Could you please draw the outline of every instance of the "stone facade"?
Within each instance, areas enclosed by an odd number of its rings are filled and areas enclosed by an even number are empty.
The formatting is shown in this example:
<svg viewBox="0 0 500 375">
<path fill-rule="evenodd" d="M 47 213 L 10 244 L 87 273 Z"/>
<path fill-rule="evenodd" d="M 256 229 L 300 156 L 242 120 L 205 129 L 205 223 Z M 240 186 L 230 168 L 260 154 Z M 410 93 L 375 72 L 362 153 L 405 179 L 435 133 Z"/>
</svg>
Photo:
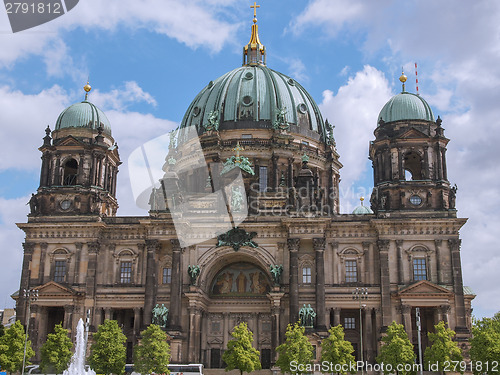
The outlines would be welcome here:
<svg viewBox="0 0 500 375">
<path fill-rule="evenodd" d="M 421 310 L 424 348 L 428 343 L 426 334 L 441 319 L 457 332 L 457 338 L 464 346 L 470 333 L 472 293 L 462 284 L 459 231 L 467 219 L 457 218 L 454 197 L 456 190 L 450 186 L 446 173 L 446 139 L 440 121 L 418 120 L 379 121 L 370 150 L 375 186 L 367 215 L 339 214 L 340 163 L 331 126 L 323 121 L 314 103 L 297 105 L 299 115 L 288 118 L 275 107 L 279 123 L 252 118 L 255 114 L 245 112 L 237 119 L 216 118 L 212 110 L 209 127 L 199 123 L 196 132 L 203 151 L 194 153 L 189 141 L 179 137 L 166 154 L 162 184 L 151 193 L 149 215 L 138 217 L 116 217 L 116 178 L 120 160 L 114 139 L 100 127 L 77 124 L 47 132 L 42 148 L 41 185 L 32 199 L 28 223 L 17 224 L 26 234 L 20 290 L 37 288 L 39 299 L 31 304 L 30 336 L 37 353 L 55 324 L 60 322 L 74 333 L 78 319 L 90 312 L 90 333 L 106 319 L 116 319 L 126 335 L 128 363 L 141 332 L 152 320 L 153 307 L 163 303 L 169 310 L 167 326 L 174 363 L 203 363 L 210 368 L 219 368 L 233 326 L 244 320 L 254 334 L 254 345 L 260 352 L 264 369 L 275 363 L 275 349 L 284 339 L 287 324 L 298 320 L 301 307 L 310 305 L 316 313 L 314 324 L 306 333 L 318 350 L 330 326 L 343 324 L 347 339 L 353 343 L 358 357 L 373 362 L 386 327 L 393 321 L 403 324 L 413 342 L 417 342 L 415 307 Z M 243 221 L 226 234 L 212 235 L 221 224 L 219 214 L 233 208 L 230 228 L 243 202 L 249 210 Z M 232 172 L 225 174 L 223 161 L 234 157 L 233 170 L 241 174 L 246 200 L 223 189 L 231 183 Z M 270 73 L 256 61 L 241 71 L 242 81 Z M 27 302 L 21 293 L 16 294 L 17 318 L 26 323 Z M 178 231 L 197 224 L 189 245 Z M 294 80 L 283 78 L 289 93 L 298 88 Z M 225 190 L 226 203 L 213 199 L 212 194 Z M 188 111 L 194 119 L 204 111 L 192 105 Z M 191 167 L 200 163 L 209 167 L 202 173 Z M 216 83 L 205 90 L 226 92 Z M 183 211 L 174 213 L 175 206 L 185 204 Z M 199 273 L 187 273 L 198 265 Z M 220 94 L 218 101 L 231 99 Z"/>
</svg>

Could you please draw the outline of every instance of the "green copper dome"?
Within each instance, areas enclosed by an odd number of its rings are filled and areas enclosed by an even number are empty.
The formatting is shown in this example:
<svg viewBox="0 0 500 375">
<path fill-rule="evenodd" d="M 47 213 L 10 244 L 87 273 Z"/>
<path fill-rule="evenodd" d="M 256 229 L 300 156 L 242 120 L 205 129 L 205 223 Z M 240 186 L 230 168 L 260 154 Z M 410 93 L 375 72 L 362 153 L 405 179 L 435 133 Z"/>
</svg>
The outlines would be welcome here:
<svg viewBox="0 0 500 375">
<path fill-rule="evenodd" d="M 104 134 L 111 135 L 111 127 L 109 121 L 104 113 L 93 104 L 86 100 L 82 102 L 74 104 L 64 110 L 59 116 L 56 122 L 55 129 L 56 130 L 67 128 L 87 128 L 97 130 L 100 125 L 102 125 Z"/>
<path fill-rule="evenodd" d="M 317 105 L 309 94 L 301 85 L 291 78 L 273 70 L 262 64 L 252 65 L 248 64 L 231 71 L 211 82 L 198 94 L 189 107 L 181 123 L 181 127 L 195 126 L 199 131 L 203 131 L 207 124 L 212 124 L 216 121 L 219 129 L 271 128 L 276 124 L 278 118 L 286 120 L 290 133 L 300 133 L 311 136 L 318 134 L 325 140 L 327 135 L 324 122 Z"/>
<path fill-rule="evenodd" d="M 421 96 L 403 91 L 403 92 L 391 98 L 382 109 L 379 115 L 378 120 L 382 119 L 385 123 L 402 120 L 416 120 L 435 121 L 433 113 L 429 105 Z"/>
</svg>

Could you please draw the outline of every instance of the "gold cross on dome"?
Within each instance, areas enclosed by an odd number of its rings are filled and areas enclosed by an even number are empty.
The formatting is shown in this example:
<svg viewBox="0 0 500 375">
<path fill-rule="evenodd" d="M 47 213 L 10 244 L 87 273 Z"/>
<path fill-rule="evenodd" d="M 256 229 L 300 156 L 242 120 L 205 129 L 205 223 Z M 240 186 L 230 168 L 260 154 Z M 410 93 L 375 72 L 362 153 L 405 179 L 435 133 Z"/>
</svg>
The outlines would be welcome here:
<svg viewBox="0 0 500 375">
<path fill-rule="evenodd" d="M 254 9 L 254 18 L 256 18 L 256 9 L 261 7 L 259 6 L 261 5 L 257 5 L 255 1 L 253 6 L 251 6 L 249 7 Z"/>
<path fill-rule="evenodd" d="M 240 145 L 238 140 L 236 147 L 232 150 L 236 152 L 236 157 L 239 158 L 240 156 L 240 151 L 245 150 Z"/>
</svg>

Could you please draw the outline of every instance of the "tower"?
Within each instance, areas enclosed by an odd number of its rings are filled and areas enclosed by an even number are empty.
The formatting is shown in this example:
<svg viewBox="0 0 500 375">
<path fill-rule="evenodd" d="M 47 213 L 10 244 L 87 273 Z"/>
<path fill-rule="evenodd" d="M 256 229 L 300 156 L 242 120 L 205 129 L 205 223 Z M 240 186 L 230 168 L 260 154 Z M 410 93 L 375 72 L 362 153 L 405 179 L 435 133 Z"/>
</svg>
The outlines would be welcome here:
<svg viewBox="0 0 500 375">
<path fill-rule="evenodd" d="M 455 202 L 456 187 L 451 187 L 447 178 L 446 163 L 446 146 L 449 141 L 444 135 L 444 130 L 441 125 L 442 121 L 439 117 L 435 120 L 431 108 L 421 96 L 410 93 L 405 90 L 406 77 L 403 72 L 400 79 L 403 85 L 402 92 L 389 100 L 382 109 L 379 115 L 378 125 L 374 132 L 375 139 L 370 145 L 369 157 L 372 162 L 374 177 L 374 188 L 371 200 L 372 209 L 380 216 L 411 215 L 421 216 L 456 217 Z"/>
<path fill-rule="evenodd" d="M 109 121 L 104 113 L 88 100 L 88 94 L 92 88 L 88 83 L 83 87 L 86 93 L 84 102 L 74 104 L 67 108 L 58 116 L 52 136 L 49 126 L 45 131 L 44 143 L 39 149 L 42 153 L 42 163 L 39 188 L 30 201 L 31 212 L 30 217 L 50 215 L 94 215 L 115 216 L 118 205 L 116 199 L 116 181 L 120 160 L 117 146 L 111 134 L 111 129 Z"/>
</svg>

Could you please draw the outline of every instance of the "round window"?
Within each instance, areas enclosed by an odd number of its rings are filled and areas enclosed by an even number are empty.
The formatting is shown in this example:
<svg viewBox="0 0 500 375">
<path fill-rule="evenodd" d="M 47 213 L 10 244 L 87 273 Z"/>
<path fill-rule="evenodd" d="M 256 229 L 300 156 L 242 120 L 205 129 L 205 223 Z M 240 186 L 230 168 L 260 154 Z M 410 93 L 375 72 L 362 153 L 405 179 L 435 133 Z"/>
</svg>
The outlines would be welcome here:
<svg viewBox="0 0 500 375">
<path fill-rule="evenodd" d="M 69 200 L 63 200 L 60 204 L 61 208 L 64 210 L 68 210 L 71 206 L 71 201 Z"/>
<path fill-rule="evenodd" d="M 243 105 L 248 106 L 250 106 L 253 102 L 253 98 L 251 96 L 247 95 L 245 96 L 243 96 L 242 101 Z"/>
<path fill-rule="evenodd" d="M 196 116 L 198 116 L 200 114 L 201 110 L 199 107 L 194 107 L 193 111 L 193 115 Z"/>
<path fill-rule="evenodd" d="M 305 114 L 307 111 L 307 106 L 303 103 L 299 103 L 301 104 L 298 104 L 297 108 L 299 112 Z"/>
<path fill-rule="evenodd" d="M 421 197 L 417 195 L 414 195 L 410 197 L 410 203 L 415 206 L 419 206 L 422 202 L 422 198 Z"/>
<path fill-rule="evenodd" d="M 290 78 L 287 82 L 288 82 L 289 85 L 294 86 L 295 84 L 294 80 Z"/>
<path fill-rule="evenodd" d="M 248 72 L 245 74 L 245 78 L 248 80 L 249 80 L 253 78 L 253 74 L 252 72 Z"/>
</svg>

